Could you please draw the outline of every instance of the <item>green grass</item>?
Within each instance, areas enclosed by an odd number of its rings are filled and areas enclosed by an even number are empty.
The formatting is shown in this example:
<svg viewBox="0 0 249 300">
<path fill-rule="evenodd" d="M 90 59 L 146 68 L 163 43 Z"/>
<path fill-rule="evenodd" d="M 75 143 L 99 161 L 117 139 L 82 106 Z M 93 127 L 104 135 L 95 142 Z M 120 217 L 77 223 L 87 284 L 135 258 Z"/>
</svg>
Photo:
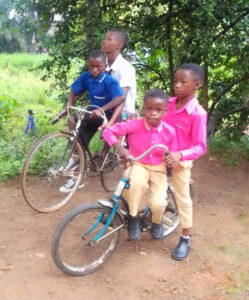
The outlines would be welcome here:
<svg viewBox="0 0 249 300">
<path fill-rule="evenodd" d="M 61 129 L 66 129 L 66 120 L 62 120 L 53 127 L 50 123 L 51 119 L 62 109 L 63 105 L 57 99 L 61 91 L 57 90 L 51 90 L 51 84 L 55 81 L 51 79 L 42 82 L 41 78 L 45 72 L 36 69 L 41 63 L 48 59 L 48 55 L 34 55 L 21 53 L 15 54 L 0 54 L 0 132 L 1 136 L 0 143 L 0 181 L 4 181 L 19 174 L 27 154 L 30 148 L 35 141 L 46 134 L 53 131 L 57 131 Z M 30 134 L 24 135 L 28 115 L 27 110 L 32 109 L 35 113 L 36 132 L 35 135 Z M 91 149 L 94 153 L 98 153 L 102 145 L 97 133 L 90 145 Z M 72 82 L 79 73 L 79 66 L 73 64 L 71 70 L 68 74 L 69 81 Z"/>
<path fill-rule="evenodd" d="M 33 69 L 47 59 L 47 55 L 35 55 L 19 53 L 20 54 L 0 54 L 0 132 L 1 136 L 0 145 L 0 181 L 5 180 L 20 173 L 21 166 L 31 145 L 35 140 L 52 131 L 56 131 L 60 128 L 65 126 L 65 121 L 55 126 L 50 126 L 50 121 L 57 112 L 61 110 L 62 106 L 56 99 L 56 92 L 52 93 L 48 93 L 52 81 L 42 81 L 41 78 L 43 72 Z M 26 126 L 28 114 L 26 110 L 31 109 L 35 111 L 35 121 L 37 130 L 35 136 L 30 135 L 24 136 L 24 131 Z"/>
<path fill-rule="evenodd" d="M 3 69 L 16 70 L 21 68 L 28 69 L 34 68 L 38 66 L 49 57 L 47 55 L 39 54 L 34 54 L 20 53 L 10 54 L 2 53 L 4 54 L 0 54 L 0 69 Z"/>
</svg>

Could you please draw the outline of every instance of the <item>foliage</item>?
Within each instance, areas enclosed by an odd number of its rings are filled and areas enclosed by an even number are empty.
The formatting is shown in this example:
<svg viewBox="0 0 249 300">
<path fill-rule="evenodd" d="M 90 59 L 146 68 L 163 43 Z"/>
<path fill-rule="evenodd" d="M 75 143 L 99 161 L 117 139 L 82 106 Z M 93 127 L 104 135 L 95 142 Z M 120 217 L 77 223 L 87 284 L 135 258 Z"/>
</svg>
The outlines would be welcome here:
<svg viewBox="0 0 249 300">
<path fill-rule="evenodd" d="M 6 180 L 20 173 L 21 168 L 29 150 L 34 142 L 46 134 L 51 132 L 67 128 L 66 124 L 66 120 L 62 120 L 52 127 L 50 121 L 62 107 L 55 99 L 57 98 L 57 93 L 53 91 L 48 93 L 51 82 L 48 81 L 44 82 L 39 79 L 41 73 L 29 70 L 35 68 L 43 61 L 47 59 L 46 55 L 31 55 L 21 54 L 0 54 L 0 88 L 1 92 L 0 99 L 0 132 L 1 136 L 0 143 L 0 181 Z M 36 130 L 35 134 L 30 133 L 25 136 L 24 133 L 27 121 L 27 109 L 31 109 L 35 111 L 34 118 L 35 118 Z M 91 149 L 97 154 L 102 144 L 97 135 L 91 143 Z"/>
<path fill-rule="evenodd" d="M 226 162 L 229 166 L 236 165 L 238 164 L 240 159 L 243 159 L 249 161 L 249 135 L 245 134 L 236 139 L 234 139 L 228 136 L 227 133 L 220 133 L 222 134 L 217 134 L 211 137 L 208 142 L 208 146 L 209 150 L 219 157 L 226 161 Z"/>
<path fill-rule="evenodd" d="M 17 106 L 17 101 L 13 99 L 8 99 L 7 97 L 3 96 L 1 97 L 0 98 L 0 133 L 2 129 L 3 131 L 4 124 L 8 122 L 8 119 L 12 110 Z"/>
<path fill-rule="evenodd" d="M 23 54 L 11 54 L 13 55 L 0 54 L 0 88 L 1 92 L 0 99 L 0 132 L 1 136 L 0 143 L 0 180 L 5 180 L 19 173 L 24 160 L 30 147 L 35 140 L 47 133 L 58 129 L 64 125 L 59 123 L 56 127 L 51 126 L 49 122 L 55 114 L 59 111 L 61 106 L 55 100 L 55 96 L 47 96 L 47 91 L 49 87 L 49 82 L 46 83 L 40 80 L 38 74 L 34 72 L 30 73 L 29 69 L 35 67 L 45 60 L 47 56 L 38 56 Z M 34 136 L 29 134 L 24 136 L 24 132 L 27 121 L 27 109 L 31 109 L 35 111 L 35 119 L 37 131 Z"/>
<path fill-rule="evenodd" d="M 25 36 L 21 30 L 19 26 L 18 22 L 15 18 L 11 16 L 11 12 L 13 12 L 14 8 L 13 1 L 9 0 L 0 0 L 0 26 L 1 30 L 0 35 L 0 52 L 8 52 L 10 53 L 18 51 L 24 51 L 27 49 Z"/>
<path fill-rule="evenodd" d="M 25 12 L 36 10 L 40 16 L 42 24 L 48 24 L 41 31 L 42 35 L 46 32 L 48 26 L 52 25 L 54 29 L 54 35 L 50 37 L 50 42 L 46 45 L 51 57 L 43 65 L 48 71 L 48 77 L 54 72 L 56 85 L 66 94 L 69 82 L 68 73 L 72 66 L 72 60 L 85 59 L 90 49 L 99 48 L 101 41 L 108 28 L 115 26 L 121 27 L 129 33 L 130 41 L 125 54 L 134 61 L 138 74 L 138 94 L 141 98 L 144 91 L 155 86 L 164 88 L 169 94 L 173 95 L 173 80 L 175 68 L 183 62 L 194 62 L 200 64 L 205 68 L 206 76 L 204 84 L 199 96 L 200 101 L 209 112 L 209 133 L 213 134 L 223 126 L 225 121 L 231 127 L 239 125 L 241 133 L 248 126 L 249 120 L 248 82 L 249 76 L 249 49 L 247 28 L 249 27 L 249 8 L 247 0 L 214 0 L 200 1 L 186 0 L 182 1 L 164 0 L 130 0 L 126 1 L 100 0 L 70 0 L 64 1 L 56 0 L 38 1 L 28 0 L 16 0 L 18 11 L 25 18 Z"/>
</svg>

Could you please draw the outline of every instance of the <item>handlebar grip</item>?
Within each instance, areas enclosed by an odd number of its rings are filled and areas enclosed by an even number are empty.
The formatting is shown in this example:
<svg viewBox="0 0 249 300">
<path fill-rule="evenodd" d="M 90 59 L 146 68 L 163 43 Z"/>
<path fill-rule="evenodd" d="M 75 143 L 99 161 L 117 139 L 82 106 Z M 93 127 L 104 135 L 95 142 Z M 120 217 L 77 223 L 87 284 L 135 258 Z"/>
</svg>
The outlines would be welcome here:
<svg viewBox="0 0 249 300">
<path fill-rule="evenodd" d="M 56 124 L 65 114 L 66 112 L 65 108 L 58 116 L 53 119 L 50 123 L 52 125 Z"/>
<path fill-rule="evenodd" d="M 168 168 L 167 166 L 166 170 L 167 168 L 167 177 L 172 177 L 172 168 Z"/>
<path fill-rule="evenodd" d="M 59 120 L 60 119 L 56 118 L 54 119 L 49 123 L 52 125 L 56 124 Z"/>
<path fill-rule="evenodd" d="M 166 167 L 167 178 L 168 177 L 172 177 L 172 168 Z M 164 154 L 166 155 L 165 156 L 169 155 L 171 153 L 168 152 Z"/>
</svg>

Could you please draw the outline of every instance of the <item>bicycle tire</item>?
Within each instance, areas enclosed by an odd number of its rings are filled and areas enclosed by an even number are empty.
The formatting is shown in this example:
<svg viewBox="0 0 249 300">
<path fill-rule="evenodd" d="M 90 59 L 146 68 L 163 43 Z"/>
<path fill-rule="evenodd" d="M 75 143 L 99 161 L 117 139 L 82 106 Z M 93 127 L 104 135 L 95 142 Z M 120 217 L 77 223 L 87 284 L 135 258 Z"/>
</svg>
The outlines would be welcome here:
<svg viewBox="0 0 249 300">
<path fill-rule="evenodd" d="M 98 234 L 105 224 L 104 222 L 99 222 L 92 232 L 89 233 L 89 229 L 96 221 L 102 212 L 105 216 L 109 216 L 112 209 L 104 206 L 98 203 L 89 203 L 78 206 L 67 214 L 58 225 L 52 237 L 51 250 L 51 254 L 54 262 L 59 269 L 65 273 L 74 276 L 83 276 L 94 272 L 100 269 L 112 255 L 119 243 L 120 237 L 120 232 L 121 228 L 111 233 L 109 233 L 123 223 L 122 222 L 121 218 L 116 214 L 111 222 L 111 226 L 108 227 L 109 235 L 94 245 L 89 245 L 89 242 Z"/>
<path fill-rule="evenodd" d="M 77 171 L 67 170 L 66 167 L 72 154 L 72 137 L 69 133 L 55 132 L 47 135 L 37 141 L 28 154 L 23 166 L 21 177 L 21 187 L 24 198 L 28 205 L 39 212 L 51 212 L 57 210 L 66 204 L 73 195 L 79 185 L 85 180 L 86 172 L 86 160 L 85 153 L 77 140 L 74 146 L 74 152 L 78 156 L 77 160 L 79 163 Z M 75 184 L 72 190 L 67 194 L 60 192 L 59 188 L 65 184 L 70 178 L 75 180 Z M 37 193 L 39 193 L 39 197 L 37 197 Z"/>
<path fill-rule="evenodd" d="M 124 170 L 125 170 L 123 161 L 119 159 L 118 154 L 112 149 L 114 148 L 110 148 L 105 159 L 105 163 L 100 173 L 101 184 L 105 191 L 109 192 L 113 192 L 117 186 L 119 182 L 122 177 Z"/>
<path fill-rule="evenodd" d="M 168 187 L 167 192 L 167 199 L 168 203 L 165 209 L 165 211 L 162 218 L 163 220 L 163 228 L 164 230 L 163 237 L 166 237 L 173 233 L 176 230 L 180 223 L 178 212 L 178 210 L 176 200 L 172 189 L 169 185 Z"/>
</svg>

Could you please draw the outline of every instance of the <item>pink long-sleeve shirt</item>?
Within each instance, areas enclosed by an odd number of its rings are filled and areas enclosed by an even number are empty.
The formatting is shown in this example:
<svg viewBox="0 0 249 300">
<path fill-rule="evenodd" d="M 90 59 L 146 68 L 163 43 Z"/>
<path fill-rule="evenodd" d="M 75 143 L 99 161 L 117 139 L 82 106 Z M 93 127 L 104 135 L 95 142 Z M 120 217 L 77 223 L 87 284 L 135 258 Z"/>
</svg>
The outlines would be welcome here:
<svg viewBox="0 0 249 300">
<path fill-rule="evenodd" d="M 178 149 L 177 151 L 181 151 L 182 155 L 182 160 L 194 160 L 198 158 L 203 155 L 206 151 L 206 133 L 207 113 L 199 103 L 195 96 L 189 101 L 183 107 L 176 111 L 176 107 L 177 97 L 169 98 L 168 109 L 166 114 L 163 119 L 167 123 L 171 125 L 175 130 L 176 134 Z"/>
<path fill-rule="evenodd" d="M 140 155 L 153 145 L 159 144 L 163 144 L 168 147 L 169 151 L 176 151 L 177 145 L 176 146 L 175 130 L 170 126 L 162 121 L 158 127 L 153 127 L 148 124 L 145 119 L 137 119 L 126 122 L 117 123 L 113 126 L 106 128 L 103 132 L 103 137 L 106 142 L 111 146 L 118 141 L 117 136 L 121 136 L 128 135 L 129 152 L 132 156 L 136 157 Z M 156 148 L 152 151 L 142 159 L 140 161 L 141 163 L 155 165 L 162 163 L 165 152 L 162 148 Z"/>
</svg>

